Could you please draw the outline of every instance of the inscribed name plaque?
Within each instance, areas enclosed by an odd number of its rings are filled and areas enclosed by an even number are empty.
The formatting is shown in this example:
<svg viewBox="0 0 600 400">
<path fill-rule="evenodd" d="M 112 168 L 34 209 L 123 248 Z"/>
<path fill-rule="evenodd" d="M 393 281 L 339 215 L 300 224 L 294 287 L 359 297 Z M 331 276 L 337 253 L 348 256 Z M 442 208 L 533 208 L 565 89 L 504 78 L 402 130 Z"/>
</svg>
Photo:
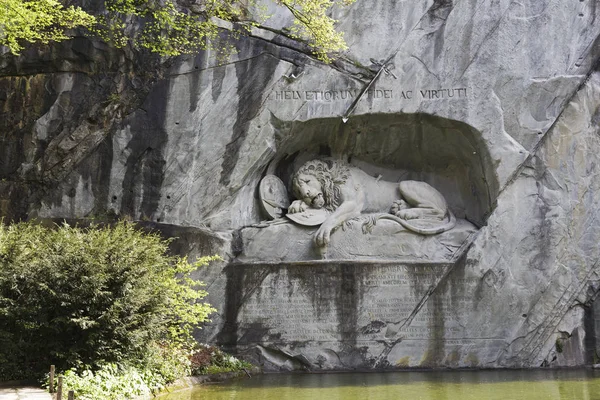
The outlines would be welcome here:
<svg viewBox="0 0 600 400">
<path fill-rule="evenodd" d="M 434 290 L 452 269 L 452 264 L 405 264 L 315 263 L 294 265 L 240 265 L 231 270 L 233 280 L 241 285 L 237 290 L 236 303 L 229 305 L 224 329 L 228 340 L 223 345 L 257 363 L 267 370 L 305 369 L 314 370 L 369 368 L 399 368 L 413 366 L 434 366 L 449 357 L 454 357 L 456 365 L 471 366 L 473 362 L 466 353 L 461 355 L 457 351 L 475 343 L 472 336 L 466 334 L 454 312 L 470 304 L 471 299 L 455 294 L 449 297 Z M 470 283 L 460 282 L 463 286 Z"/>
</svg>

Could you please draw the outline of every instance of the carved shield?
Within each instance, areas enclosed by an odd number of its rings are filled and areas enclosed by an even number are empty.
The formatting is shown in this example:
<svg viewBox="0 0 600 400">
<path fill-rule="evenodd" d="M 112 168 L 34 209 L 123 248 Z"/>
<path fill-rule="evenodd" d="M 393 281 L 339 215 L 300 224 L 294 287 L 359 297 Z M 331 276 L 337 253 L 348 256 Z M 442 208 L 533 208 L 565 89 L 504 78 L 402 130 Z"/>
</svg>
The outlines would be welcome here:
<svg viewBox="0 0 600 400">
<path fill-rule="evenodd" d="M 270 219 L 282 217 L 285 211 L 286 211 L 290 204 L 285 186 L 281 179 L 274 175 L 266 175 L 261 181 L 259 187 L 259 194 L 262 208 Z"/>
</svg>

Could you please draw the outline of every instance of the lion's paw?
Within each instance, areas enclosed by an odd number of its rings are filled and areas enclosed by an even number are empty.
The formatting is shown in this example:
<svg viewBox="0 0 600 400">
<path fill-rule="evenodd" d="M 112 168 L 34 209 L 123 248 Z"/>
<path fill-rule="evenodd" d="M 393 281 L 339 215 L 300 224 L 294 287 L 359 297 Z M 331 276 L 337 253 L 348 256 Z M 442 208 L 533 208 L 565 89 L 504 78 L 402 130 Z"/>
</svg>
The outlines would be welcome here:
<svg viewBox="0 0 600 400">
<path fill-rule="evenodd" d="M 330 237 L 333 229 L 328 226 L 324 224 L 320 226 L 320 227 L 317 231 L 314 238 L 315 244 L 320 247 L 325 247 L 329 245 L 330 241 Z"/>
<path fill-rule="evenodd" d="M 294 200 L 288 209 L 288 213 L 291 213 L 289 214 L 304 212 L 308 207 L 308 205 L 302 200 Z"/>
<path fill-rule="evenodd" d="M 415 219 L 419 219 L 421 216 L 421 212 L 410 209 L 403 209 L 405 210 L 401 210 L 394 214 L 398 217 L 402 219 L 408 220 Z"/>
<path fill-rule="evenodd" d="M 408 209 L 410 207 L 406 201 L 402 200 L 398 200 L 394 201 L 391 207 L 390 213 L 396 215 L 399 211 Z"/>
</svg>

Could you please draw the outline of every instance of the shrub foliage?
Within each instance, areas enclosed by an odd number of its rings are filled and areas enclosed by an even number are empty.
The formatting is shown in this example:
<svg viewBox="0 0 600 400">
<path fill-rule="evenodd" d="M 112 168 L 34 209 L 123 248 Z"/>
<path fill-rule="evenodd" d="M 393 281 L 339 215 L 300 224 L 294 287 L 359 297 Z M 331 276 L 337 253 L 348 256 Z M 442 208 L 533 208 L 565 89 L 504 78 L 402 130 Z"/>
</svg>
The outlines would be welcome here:
<svg viewBox="0 0 600 400">
<path fill-rule="evenodd" d="M 126 363 L 132 360 L 143 360 L 160 341 L 184 344 L 190 341 L 193 327 L 205 320 L 214 309 L 207 304 L 199 302 L 206 294 L 189 276 L 192 271 L 217 257 L 206 257 L 191 265 L 184 259 L 167 255 L 168 243 L 157 234 L 147 234 L 124 222 L 111 227 L 85 229 L 64 225 L 52 229 L 29 223 L 0 226 L 0 379 L 19 379 L 40 376 L 53 363 L 59 371 L 71 368 L 93 368 L 110 363 Z"/>
<path fill-rule="evenodd" d="M 215 374 L 227 372 L 234 372 L 252 368 L 251 364 L 245 361 L 236 358 L 224 352 L 217 347 L 208 345 L 199 345 L 190 357 L 190 367 L 192 375 L 198 375 Z"/>
<path fill-rule="evenodd" d="M 63 385 L 66 390 L 74 390 L 76 400 L 127 400 L 142 397 L 149 398 L 151 394 L 161 391 L 168 384 L 179 378 L 190 374 L 189 351 L 162 343 L 152 345 L 145 359 L 134 363 L 107 363 L 93 370 L 89 368 L 76 370 L 72 369 L 64 373 Z"/>
</svg>

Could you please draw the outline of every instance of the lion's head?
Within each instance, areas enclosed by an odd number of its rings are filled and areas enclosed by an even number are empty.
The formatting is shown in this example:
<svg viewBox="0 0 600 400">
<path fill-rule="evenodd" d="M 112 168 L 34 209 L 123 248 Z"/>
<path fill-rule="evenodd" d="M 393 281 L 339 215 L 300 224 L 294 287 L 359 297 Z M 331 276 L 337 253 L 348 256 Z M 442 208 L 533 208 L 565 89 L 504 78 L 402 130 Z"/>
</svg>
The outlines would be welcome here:
<svg viewBox="0 0 600 400">
<path fill-rule="evenodd" d="M 302 165 L 294 175 L 293 180 L 293 188 L 294 194 L 298 199 L 302 199 L 305 203 L 310 205 L 314 208 L 320 208 L 325 207 L 328 211 L 333 211 L 339 206 L 340 194 L 340 186 L 346 183 L 349 175 L 349 168 L 339 162 L 330 160 L 329 161 L 313 160 Z"/>
</svg>

